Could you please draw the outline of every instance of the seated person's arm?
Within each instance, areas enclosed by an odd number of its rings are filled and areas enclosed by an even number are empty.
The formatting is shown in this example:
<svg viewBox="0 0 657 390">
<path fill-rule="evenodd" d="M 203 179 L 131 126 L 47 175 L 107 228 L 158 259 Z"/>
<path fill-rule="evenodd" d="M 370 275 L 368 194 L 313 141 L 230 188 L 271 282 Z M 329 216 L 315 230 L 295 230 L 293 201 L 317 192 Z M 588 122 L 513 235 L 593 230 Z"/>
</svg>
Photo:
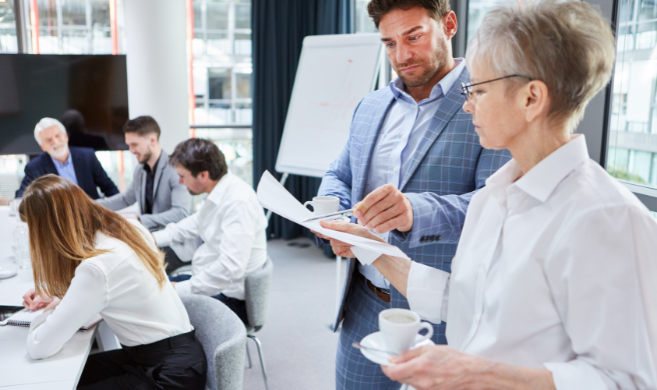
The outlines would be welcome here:
<svg viewBox="0 0 657 390">
<path fill-rule="evenodd" d="M 106 305 L 106 281 L 104 275 L 96 266 L 83 264 L 76 269 L 75 275 L 66 294 L 56 308 L 45 312 L 37 317 L 31 324 L 27 342 L 27 352 L 34 359 L 43 359 L 51 356 L 58 352 L 67 341 L 84 325 L 102 310 Z"/>
<path fill-rule="evenodd" d="M 111 210 L 115 211 L 123 209 L 132 205 L 137 201 L 136 197 L 135 188 L 134 188 L 136 184 L 134 179 L 129 188 L 123 193 L 119 193 L 109 197 L 98 199 L 97 202 Z"/>
<path fill-rule="evenodd" d="M 212 296 L 221 293 L 227 286 L 244 277 L 248 261 L 254 244 L 257 222 L 263 210 L 246 201 L 233 204 L 230 209 L 222 219 L 220 228 L 223 235 L 220 240 L 218 236 L 208 237 L 206 244 L 216 248 L 219 253 L 218 259 L 200 273 L 195 275 L 190 280 L 179 282 L 175 285 L 176 292 L 189 292 Z"/>
<path fill-rule="evenodd" d="M 16 192 L 16 196 L 17 198 L 21 198 L 24 192 L 31 183 L 33 181 L 39 176 L 37 174 L 32 167 L 28 164 L 29 165 L 26 165 L 24 170 L 25 174 L 24 178 L 22 180 L 20 187 Z"/>
<path fill-rule="evenodd" d="M 181 243 L 188 239 L 197 237 L 199 236 L 198 227 L 198 213 L 194 213 L 181 221 L 167 225 L 165 229 L 153 233 L 153 237 L 155 240 L 157 246 L 161 248 L 169 246 L 172 243 Z"/>
<path fill-rule="evenodd" d="M 184 185 L 178 183 L 178 178 L 172 175 L 169 180 L 169 187 L 171 190 L 171 209 L 155 214 L 143 214 L 140 216 L 140 220 L 146 227 L 151 229 L 156 228 L 159 226 L 166 226 L 170 223 L 176 223 L 182 220 L 188 216 L 192 201 L 191 195 Z"/>
</svg>

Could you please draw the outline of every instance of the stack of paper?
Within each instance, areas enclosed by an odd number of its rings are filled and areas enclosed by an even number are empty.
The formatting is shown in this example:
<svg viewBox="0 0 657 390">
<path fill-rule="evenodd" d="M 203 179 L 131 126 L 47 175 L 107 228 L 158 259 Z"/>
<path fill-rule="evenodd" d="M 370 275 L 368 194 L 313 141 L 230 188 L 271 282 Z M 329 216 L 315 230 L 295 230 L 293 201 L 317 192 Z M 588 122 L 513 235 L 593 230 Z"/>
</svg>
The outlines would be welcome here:
<svg viewBox="0 0 657 390">
<path fill-rule="evenodd" d="M 360 263 L 369 264 L 378 258 L 381 254 L 408 259 L 405 253 L 398 248 L 387 243 L 380 242 L 346 233 L 323 228 L 317 220 L 313 221 L 303 222 L 305 220 L 314 216 L 314 214 L 299 202 L 266 170 L 262 176 L 257 188 L 257 197 L 263 207 L 291 221 L 324 235 L 354 246 L 351 251 L 359 258 Z"/>
</svg>

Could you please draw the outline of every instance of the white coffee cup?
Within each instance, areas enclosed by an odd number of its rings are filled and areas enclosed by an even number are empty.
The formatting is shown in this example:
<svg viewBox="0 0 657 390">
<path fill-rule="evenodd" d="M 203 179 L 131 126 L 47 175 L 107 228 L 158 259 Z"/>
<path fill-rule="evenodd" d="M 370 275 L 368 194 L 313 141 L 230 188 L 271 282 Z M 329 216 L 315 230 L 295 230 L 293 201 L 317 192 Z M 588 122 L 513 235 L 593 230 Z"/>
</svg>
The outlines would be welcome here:
<svg viewBox="0 0 657 390">
<path fill-rule="evenodd" d="M 314 197 L 312 201 L 308 201 L 304 203 L 304 207 L 307 207 L 307 205 L 312 205 L 314 214 L 318 216 L 326 214 L 333 213 L 339 211 L 340 202 L 338 197 L 332 196 L 318 196 Z"/>
<path fill-rule="evenodd" d="M 385 343 L 385 350 L 399 354 L 410 349 L 415 344 L 426 340 L 432 337 L 433 333 L 433 326 L 427 322 L 422 322 L 418 314 L 410 310 L 397 308 L 395 309 L 387 309 L 380 312 L 379 317 L 379 327 Z M 423 335 L 419 335 L 420 339 L 416 341 L 418 332 L 423 329 L 427 329 L 427 334 Z"/>
</svg>

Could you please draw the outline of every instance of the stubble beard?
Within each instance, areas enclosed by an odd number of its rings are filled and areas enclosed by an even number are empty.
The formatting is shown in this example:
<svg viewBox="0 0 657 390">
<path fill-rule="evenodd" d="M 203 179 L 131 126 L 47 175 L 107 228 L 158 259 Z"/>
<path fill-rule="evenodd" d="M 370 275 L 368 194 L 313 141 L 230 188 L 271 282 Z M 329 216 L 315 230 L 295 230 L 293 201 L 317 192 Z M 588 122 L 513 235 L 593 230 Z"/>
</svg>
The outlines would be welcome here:
<svg viewBox="0 0 657 390">
<path fill-rule="evenodd" d="M 422 74 L 415 76 L 404 75 L 399 69 L 412 65 L 423 65 L 424 61 L 416 63 L 409 63 L 399 64 L 396 70 L 399 77 L 403 82 L 406 87 L 419 87 L 423 86 L 432 80 L 447 64 L 447 56 L 448 50 L 446 41 L 441 40 L 441 46 L 435 56 L 430 58 L 425 70 Z"/>
</svg>

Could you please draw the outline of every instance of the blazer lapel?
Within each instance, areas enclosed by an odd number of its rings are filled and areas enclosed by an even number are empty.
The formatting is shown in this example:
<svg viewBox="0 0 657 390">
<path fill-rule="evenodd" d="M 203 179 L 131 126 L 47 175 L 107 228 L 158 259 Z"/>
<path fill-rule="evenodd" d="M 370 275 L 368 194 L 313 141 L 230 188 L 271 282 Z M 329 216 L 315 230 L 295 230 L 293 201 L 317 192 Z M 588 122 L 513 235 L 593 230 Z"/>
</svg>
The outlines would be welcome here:
<svg viewBox="0 0 657 390">
<path fill-rule="evenodd" d="M 59 174 L 53 162 L 51 157 L 46 153 L 43 154 L 45 174 L 52 174 L 59 175 Z"/>
<path fill-rule="evenodd" d="M 153 187 L 153 202 L 154 204 L 159 186 L 159 183 L 163 174 L 164 169 L 166 164 L 168 164 L 168 155 L 162 149 L 160 157 L 157 164 L 154 180 Z"/>
<path fill-rule="evenodd" d="M 374 147 L 386 116 L 394 100 L 394 97 L 391 93 L 385 106 L 382 105 L 380 111 L 372 115 L 370 124 L 367 128 L 361 139 L 363 144 L 362 154 L 358 157 L 356 165 L 358 169 L 354 178 L 354 182 L 353 186 L 354 190 L 352 201 L 354 204 L 362 199 L 368 172 L 371 163 L 371 159 Z"/>
<path fill-rule="evenodd" d="M 73 165 L 76 178 L 78 182 L 78 186 L 84 189 L 87 184 L 86 180 L 85 180 L 88 176 L 84 174 L 84 170 L 88 163 L 83 160 L 81 154 L 75 153 L 73 149 L 69 147 L 69 153 L 71 154 L 71 158 Z M 93 186 L 93 191 L 97 191 L 95 186 Z"/>
<path fill-rule="evenodd" d="M 464 68 L 461 74 L 447 94 L 441 100 L 427 132 L 416 149 L 411 157 L 411 164 L 405 174 L 399 189 L 403 191 L 404 188 L 416 170 L 430 148 L 452 118 L 462 107 L 464 102 L 464 98 L 460 92 L 460 84 L 469 80 L 469 72 Z"/>
</svg>

